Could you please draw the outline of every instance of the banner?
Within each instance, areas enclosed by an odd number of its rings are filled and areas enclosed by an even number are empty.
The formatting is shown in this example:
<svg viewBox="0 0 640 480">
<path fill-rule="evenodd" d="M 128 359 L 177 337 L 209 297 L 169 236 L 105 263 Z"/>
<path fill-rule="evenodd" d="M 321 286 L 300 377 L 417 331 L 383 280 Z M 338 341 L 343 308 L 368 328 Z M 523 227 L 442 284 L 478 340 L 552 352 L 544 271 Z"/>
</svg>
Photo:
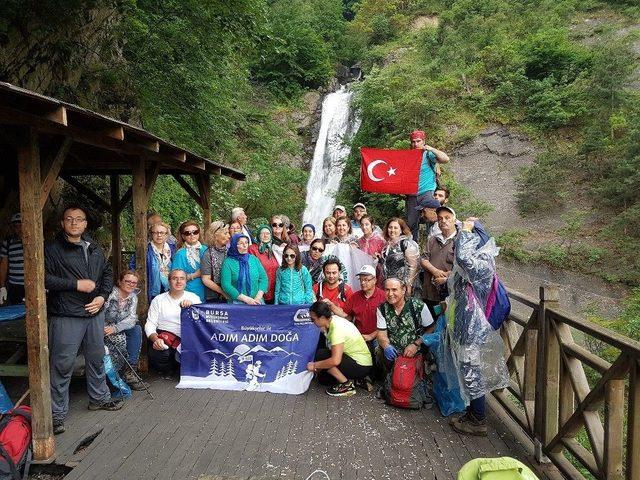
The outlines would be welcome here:
<svg viewBox="0 0 640 480">
<path fill-rule="evenodd" d="M 354 292 L 360 290 L 361 286 L 357 274 L 364 265 L 370 265 L 375 268 L 377 264 L 377 260 L 364 252 L 358 248 L 354 248 L 347 244 L 326 244 L 324 255 L 327 256 L 332 255 L 337 257 L 342 263 L 346 271 L 346 283 L 351 287 Z"/>
<path fill-rule="evenodd" d="M 253 306 L 224 304 L 198 304 L 182 311 L 181 322 L 181 355 L 180 382 L 176 388 L 208 388 L 226 390 L 245 390 L 277 393 L 300 394 L 306 392 L 314 374 L 306 370 L 307 363 L 314 360 L 320 331 L 309 318 L 308 306 L 298 305 Z"/>
<path fill-rule="evenodd" d="M 417 194 L 421 163 L 424 151 L 420 149 L 402 150 L 396 150 L 378 149 L 363 147 L 361 151 L 362 160 L 361 165 L 361 190 L 370 192 L 394 194 Z"/>
</svg>

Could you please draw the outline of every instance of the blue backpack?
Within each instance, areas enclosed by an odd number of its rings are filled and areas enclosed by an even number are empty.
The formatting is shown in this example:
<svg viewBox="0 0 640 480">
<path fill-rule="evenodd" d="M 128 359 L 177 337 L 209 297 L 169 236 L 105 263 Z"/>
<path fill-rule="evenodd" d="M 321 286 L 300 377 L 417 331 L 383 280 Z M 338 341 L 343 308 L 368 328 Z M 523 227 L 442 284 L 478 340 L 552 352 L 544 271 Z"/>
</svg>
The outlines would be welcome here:
<svg viewBox="0 0 640 480">
<path fill-rule="evenodd" d="M 511 306 L 509 297 L 505 287 L 501 280 L 498 278 L 497 274 L 494 274 L 491 290 L 489 294 L 485 310 L 485 316 L 494 330 L 498 330 L 510 314 Z"/>
</svg>

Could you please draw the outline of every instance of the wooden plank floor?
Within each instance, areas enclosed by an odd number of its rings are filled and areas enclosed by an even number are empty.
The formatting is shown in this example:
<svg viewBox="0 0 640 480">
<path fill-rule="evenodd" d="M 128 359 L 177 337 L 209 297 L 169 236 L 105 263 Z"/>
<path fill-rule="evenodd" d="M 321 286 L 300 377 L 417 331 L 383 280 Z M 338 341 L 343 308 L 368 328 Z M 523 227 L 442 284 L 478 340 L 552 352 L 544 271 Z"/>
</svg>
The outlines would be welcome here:
<svg viewBox="0 0 640 480">
<path fill-rule="evenodd" d="M 315 382 L 305 395 L 295 396 L 261 393 L 174 389 L 175 382 L 152 377 L 150 383 L 155 399 L 151 399 L 143 392 L 136 392 L 120 412 L 91 412 L 86 409 L 87 401 L 83 383 L 75 381 L 72 387 L 71 407 L 64 434 L 57 436 L 57 463 L 73 467 L 66 480 L 168 479 L 228 480 L 251 479 L 305 479 L 317 469 L 325 471 L 330 480 L 347 479 L 454 479 L 460 467 L 469 460 L 478 457 L 512 456 L 529 464 L 526 451 L 491 412 L 489 417 L 490 432 L 487 438 L 461 436 L 452 431 L 438 410 L 409 411 L 389 407 L 369 393 L 359 390 L 356 396 L 348 398 L 331 398 Z M 317 472 L 310 480 L 326 479 L 326 475 Z M 81 444 L 94 437 L 87 446 Z"/>
</svg>

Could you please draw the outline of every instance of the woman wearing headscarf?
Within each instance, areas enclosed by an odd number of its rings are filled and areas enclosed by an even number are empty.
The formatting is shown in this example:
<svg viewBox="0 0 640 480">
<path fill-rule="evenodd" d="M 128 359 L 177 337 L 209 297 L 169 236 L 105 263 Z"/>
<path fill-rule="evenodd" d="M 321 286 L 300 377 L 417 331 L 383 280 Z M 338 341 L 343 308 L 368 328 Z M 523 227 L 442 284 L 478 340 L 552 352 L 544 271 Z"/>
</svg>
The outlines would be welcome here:
<svg viewBox="0 0 640 480">
<path fill-rule="evenodd" d="M 221 283 L 222 289 L 227 298 L 229 303 L 253 305 L 259 305 L 264 303 L 263 297 L 268 288 L 268 281 L 265 269 L 256 257 L 248 253 L 249 243 L 249 237 L 243 234 L 233 234 L 229 248 L 221 270 Z"/>
<path fill-rule="evenodd" d="M 227 254 L 227 246 L 230 240 L 229 225 L 222 221 L 216 221 L 211 223 L 206 235 L 206 239 L 209 247 L 205 252 L 202 258 L 201 267 L 202 280 L 206 288 L 206 302 L 221 303 L 226 302 L 226 298 L 220 284 L 220 273 L 223 262 Z"/>
<path fill-rule="evenodd" d="M 311 276 L 313 283 L 317 283 L 321 280 L 322 272 L 322 268 L 324 260 L 323 255 L 326 247 L 324 239 L 316 239 L 311 242 L 309 250 L 301 253 L 301 262 L 308 270 Z"/>
<path fill-rule="evenodd" d="M 308 224 L 303 225 L 301 233 L 301 241 L 299 246 L 310 246 L 315 237 L 315 232 L 316 232 L 314 224 L 306 223 Z"/>
<path fill-rule="evenodd" d="M 387 242 L 387 244 L 382 251 L 382 260 L 381 258 L 383 278 L 380 279 L 383 283 L 386 278 L 397 278 L 403 281 L 407 288 L 407 294 L 410 298 L 412 294 L 415 279 L 417 278 L 419 265 L 419 248 L 416 242 L 412 238 L 411 231 L 404 220 L 393 216 L 386 224 L 384 230 L 384 237 Z"/>
<path fill-rule="evenodd" d="M 200 244 L 200 229 L 198 224 L 194 221 L 189 220 L 181 224 L 179 228 L 179 249 L 175 254 L 172 260 L 171 269 L 173 270 L 177 269 L 185 271 L 187 278 L 187 285 L 185 290 L 193 293 L 199 296 L 201 301 L 205 302 L 205 287 L 202 281 L 200 267 L 202 257 L 207 249 L 206 245 Z"/>
<path fill-rule="evenodd" d="M 248 252 L 259 260 L 265 270 L 268 280 L 268 289 L 264 295 L 265 302 L 269 304 L 273 303 L 274 297 L 274 292 L 276 277 L 276 273 L 280 265 L 273 251 L 272 244 L 273 236 L 271 228 L 267 225 L 260 225 L 256 232 L 256 243 L 250 244 Z"/>
</svg>

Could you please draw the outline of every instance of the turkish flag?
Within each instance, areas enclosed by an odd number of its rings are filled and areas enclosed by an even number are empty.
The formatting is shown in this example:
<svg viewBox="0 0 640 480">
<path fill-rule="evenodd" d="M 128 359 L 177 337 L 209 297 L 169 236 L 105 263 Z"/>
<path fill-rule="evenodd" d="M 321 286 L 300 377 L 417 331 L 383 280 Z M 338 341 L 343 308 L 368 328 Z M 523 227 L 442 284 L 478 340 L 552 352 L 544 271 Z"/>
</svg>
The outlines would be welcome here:
<svg viewBox="0 0 640 480">
<path fill-rule="evenodd" d="M 363 147 L 361 151 L 362 160 L 361 165 L 361 187 L 362 191 L 393 194 L 417 194 L 420 170 L 423 153 L 421 149 L 400 150 L 378 149 Z"/>
</svg>

